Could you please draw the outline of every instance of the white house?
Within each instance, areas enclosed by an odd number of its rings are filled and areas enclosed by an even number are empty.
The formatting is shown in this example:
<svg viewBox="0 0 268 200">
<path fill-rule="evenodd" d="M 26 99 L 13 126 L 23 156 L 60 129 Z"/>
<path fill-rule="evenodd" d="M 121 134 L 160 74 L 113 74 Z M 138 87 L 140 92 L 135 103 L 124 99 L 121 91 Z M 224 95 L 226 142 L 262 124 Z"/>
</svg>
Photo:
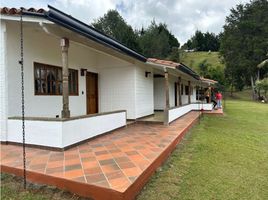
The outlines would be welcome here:
<svg viewBox="0 0 268 200">
<path fill-rule="evenodd" d="M 21 39 L 23 39 L 24 91 L 25 107 L 26 143 L 33 145 L 44 146 L 62 149 L 96 136 L 124 126 L 127 120 L 136 120 L 146 116 L 153 115 L 155 110 L 165 111 L 165 121 L 166 125 L 189 111 L 201 109 L 196 99 L 196 88 L 201 85 L 201 80 L 197 74 L 185 65 L 177 63 L 145 57 L 72 17 L 50 6 L 48 11 L 31 9 L 23 10 L 22 27 L 20 20 L 21 10 L 5 8 L 1 8 L 1 31 L 0 36 L 1 40 L 0 79 L 0 100 L 1 142 L 21 143 L 22 139 L 21 129 L 22 125 L 21 115 L 22 111 L 21 94 L 21 66 L 19 62 L 21 58 Z M 202 105 L 206 109 L 212 109 L 211 105 Z M 208 82 L 202 82 L 202 84 L 208 85 Z"/>
</svg>

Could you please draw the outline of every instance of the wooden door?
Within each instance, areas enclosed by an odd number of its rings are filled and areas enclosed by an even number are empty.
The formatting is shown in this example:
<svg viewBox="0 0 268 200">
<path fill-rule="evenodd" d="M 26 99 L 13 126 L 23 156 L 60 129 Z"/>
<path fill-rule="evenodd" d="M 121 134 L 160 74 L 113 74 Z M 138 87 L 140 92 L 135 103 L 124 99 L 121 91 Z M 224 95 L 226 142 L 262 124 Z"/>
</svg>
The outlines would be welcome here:
<svg viewBox="0 0 268 200">
<path fill-rule="evenodd" d="M 87 72 L 86 79 L 86 86 L 87 104 L 87 114 L 91 114 L 98 113 L 98 74 L 89 72 Z"/>
</svg>

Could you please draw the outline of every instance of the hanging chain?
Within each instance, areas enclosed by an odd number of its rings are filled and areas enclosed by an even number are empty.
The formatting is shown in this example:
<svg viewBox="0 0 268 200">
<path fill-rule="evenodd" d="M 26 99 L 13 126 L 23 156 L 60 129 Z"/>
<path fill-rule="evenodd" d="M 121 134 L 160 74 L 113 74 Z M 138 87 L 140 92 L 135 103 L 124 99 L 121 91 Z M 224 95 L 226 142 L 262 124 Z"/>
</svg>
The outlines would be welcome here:
<svg viewBox="0 0 268 200">
<path fill-rule="evenodd" d="M 26 158 L 25 141 L 25 110 L 24 93 L 24 67 L 23 50 L 23 27 L 22 12 L 23 8 L 21 8 L 20 25 L 20 41 L 21 59 L 19 63 L 20 63 L 21 67 L 21 96 L 22 120 L 22 127 L 23 145 L 23 175 L 24 183 L 23 181 L 24 189 L 26 189 Z"/>
</svg>

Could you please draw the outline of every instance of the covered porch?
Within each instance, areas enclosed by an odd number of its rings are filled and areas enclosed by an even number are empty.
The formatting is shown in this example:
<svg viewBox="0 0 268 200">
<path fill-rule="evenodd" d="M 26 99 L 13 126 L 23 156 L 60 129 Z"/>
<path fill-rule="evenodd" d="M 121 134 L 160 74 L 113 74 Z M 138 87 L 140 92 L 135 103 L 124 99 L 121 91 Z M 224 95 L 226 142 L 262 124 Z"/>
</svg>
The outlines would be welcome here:
<svg viewBox="0 0 268 200">
<path fill-rule="evenodd" d="M 59 188 L 71 191 L 82 196 L 89 197 L 99 200 L 105 199 L 116 200 L 133 200 L 140 191 L 154 172 L 167 158 L 181 140 L 186 132 L 198 120 L 199 112 L 191 112 L 173 122 L 170 126 L 165 126 L 158 124 L 134 124 L 125 128 L 116 130 L 109 134 L 96 138 L 67 150 L 60 152 L 35 148 L 26 147 L 26 160 L 27 180 L 32 182 L 53 185 Z M 19 176 L 23 175 L 22 147 L 13 145 L 7 145 L 1 144 L 1 168 L 2 172 L 11 173 Z"/>
<path fill-rule="evenodd" d="M 21 129 L 22 125 L 21 108 L 21 88 L 19 84 L 21 79 L 18 61 L 20 53 L 19 41 L 23 40 L 24 48 L 24 88 L 25 106 L 26 144 L 36 146 L 53 148 L 62 150 L 89 139 L 125 126 L 127 119 L 132 119 L 152 113 L 150 108 L 139 108 L 139 114 L 136 110 L 135 94 L 136 90 L 136 75 L 140 69 L 140 80 L 149 82 L 144 73 L 144 64 L 146 58 L 98 32 L 84 24 L 54 8 L 50 8 L 44 18 L 33 12 L 25 12 L 23 18 L 23 38 L 19 35 L 20 27 L 19 15 L 1 16 L 1 26 L 6 27 L 3 33 L 5 40 L 1 40 L 1 44 L 7 47 L 8 55 L 2 57 L 6 59 L 3 73 L 7 75 L 4 87 L 1 90 L 1 96 L 5 101 L 3 105 L 4 114 L 1 114 L 1 142 L 13 143 L 22 143 Z"/>
</svg>

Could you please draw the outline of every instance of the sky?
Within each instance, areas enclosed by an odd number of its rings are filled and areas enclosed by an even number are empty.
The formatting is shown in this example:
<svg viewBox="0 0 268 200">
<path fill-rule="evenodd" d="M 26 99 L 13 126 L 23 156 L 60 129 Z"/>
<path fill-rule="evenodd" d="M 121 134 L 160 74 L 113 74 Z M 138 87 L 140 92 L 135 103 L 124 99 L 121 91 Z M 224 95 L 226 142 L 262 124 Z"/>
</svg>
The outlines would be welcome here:
<svg viewBox="0 0 268 200">
<path fill-rule="evenodd" d="M 167 24 L 169 30 L 174 34 L 181 44 L 185 43 L 195 32 L 197 30 L 204 32 L 208 31 L 217 34 L 222 31 L 222 28 L 225 22 L 225 18 L 230 14 L 230 9 L 241 3 L 244 4 L 249 2 L 251 0 L 0 0 L 0 7 L 14 7 L 18 8 L 21 7 L 30 8 L 30 7 L 47 9 L 48 4 L 57 8 L 88 24 L 92 23 L 94 19 L 97 19 L 105 14 L 109 9 L 116 9 L 125 20 L 129 24 L 135 29 L 139 29 L 142 27 L 147 27 L 154 19 L 157 23 L 162 22 Z"/>
</svg>

